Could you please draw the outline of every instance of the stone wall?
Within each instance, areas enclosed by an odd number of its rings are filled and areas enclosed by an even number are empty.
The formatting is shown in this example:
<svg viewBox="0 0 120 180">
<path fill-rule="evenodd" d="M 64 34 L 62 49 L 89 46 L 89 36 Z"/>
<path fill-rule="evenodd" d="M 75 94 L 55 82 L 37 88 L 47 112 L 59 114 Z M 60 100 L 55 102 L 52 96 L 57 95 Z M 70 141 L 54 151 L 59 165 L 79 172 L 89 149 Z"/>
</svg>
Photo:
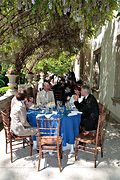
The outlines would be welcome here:
<svg viewBox="0 0 120 180">
<path fill-rule="evenodd" d="M 7 104 L 10 102 L 13 96 L 14 95 L 10 96 L 4 96 L 6 95 L 0 97 L 0 111 L 6 109 Z M 0 124 L 2 122 L 1 113 L 0 115 Z"/>
</svg>

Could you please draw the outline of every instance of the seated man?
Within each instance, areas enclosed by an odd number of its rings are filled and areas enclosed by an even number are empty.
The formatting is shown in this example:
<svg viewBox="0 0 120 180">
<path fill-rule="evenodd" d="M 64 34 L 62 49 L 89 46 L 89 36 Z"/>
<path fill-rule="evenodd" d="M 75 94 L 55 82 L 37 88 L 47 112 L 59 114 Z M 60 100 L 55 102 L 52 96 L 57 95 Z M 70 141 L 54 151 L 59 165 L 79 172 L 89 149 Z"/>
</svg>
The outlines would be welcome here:
<svg viewBox="0 0 120 180">
<path fill-rule="evenodd" d="M 37 133 L 37 129 L 31 128 L 30 124 L 27 122 L 26 109 L 25 101 L 26 95 L 23 91 L 23 94 L 22 92 L 18 92 L 16 95 L 16 99 L 14 103 L 12 102 L 10 117 L 11 117 L 11 129 L 15 135 L 22 136 L 27 136 L 32 135 L 32 136 L 36 134 Z"/>
<path fill-rule="evenodd" d="M 97 129 L 98 121 L 99 113 L 99 109 L 98 104 L 95 98 L 91 93 L 90 95 L 90 90 L 89 86 L 85 85 L 83 85 L 81 89 L 81 96 L 84 96 L 83 100 L 80 104 L 78 101 L 78 97 L 76 94 L 74 97 L 74 103 L 76 107 L 79 111 L 83 112 L 82 118 L 81 121 L 81 127 L 86 131 L 90 131 L 95 130 Z"/>
<path fill-rule="evenodd" d="M 43 89 L 43 90 L 38 92 L 37 94 L 37 98 L 36 101 L 37 105 L 42 106 L 51 106 L 49 105 L 55 106 L 55 103 L 53 91 L 51 91 L 51 88 L 49 82 L 44 82 Z"/>
</svg>

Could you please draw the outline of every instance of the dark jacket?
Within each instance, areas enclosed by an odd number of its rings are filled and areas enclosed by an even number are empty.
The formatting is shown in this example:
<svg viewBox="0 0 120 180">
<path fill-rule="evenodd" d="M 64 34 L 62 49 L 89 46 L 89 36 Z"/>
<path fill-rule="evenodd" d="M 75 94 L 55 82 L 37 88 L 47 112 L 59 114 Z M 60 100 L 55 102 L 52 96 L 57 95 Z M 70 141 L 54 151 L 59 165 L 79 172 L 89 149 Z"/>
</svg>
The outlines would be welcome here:
<svg viewBox="0 0 120 180">
<path fill-rule="evenodd" d="M 86 131 L 96 130 L 97 128 L 98 123 L 99 111 L 99 107 L 97 102 L 94 96 L 90 94 L 89 94 L 86 100 L 85 97 L 81 103 L 77 102 L 79 101 L 74 102 L 74 103 L 76 107 L 79 111 L 83 112 L 81 120 L 81 126 L 85 128 Z"/>
</svg>

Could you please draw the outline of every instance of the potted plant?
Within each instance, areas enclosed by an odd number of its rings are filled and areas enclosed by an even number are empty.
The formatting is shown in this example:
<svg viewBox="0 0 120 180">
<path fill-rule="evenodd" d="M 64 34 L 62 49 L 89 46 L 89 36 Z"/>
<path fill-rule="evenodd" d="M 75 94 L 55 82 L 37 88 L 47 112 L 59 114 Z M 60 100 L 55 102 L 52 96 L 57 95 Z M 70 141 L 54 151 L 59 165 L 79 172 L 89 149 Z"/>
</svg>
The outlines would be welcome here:
<svg viewBox="0 0 120 180">
<path fill-rule="evenodd" d="M 6 72 L 7 75 L 16 75 L 16 73 L 15 69 L 11 68 L 7 70 L 9 71 Z"/>
</svg>

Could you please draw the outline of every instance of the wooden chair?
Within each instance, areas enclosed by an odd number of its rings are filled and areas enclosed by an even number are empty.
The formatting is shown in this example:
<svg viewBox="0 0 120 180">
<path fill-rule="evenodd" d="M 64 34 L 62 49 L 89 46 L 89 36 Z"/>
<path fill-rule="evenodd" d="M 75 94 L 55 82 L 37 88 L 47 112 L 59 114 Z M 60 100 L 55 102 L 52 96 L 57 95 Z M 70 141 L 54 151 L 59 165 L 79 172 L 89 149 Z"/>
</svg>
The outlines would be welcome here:
<svg viewBox="0 0 120 180">
<path fill-rule="evenodd" d="M 57 101 L 61 101 L 62 104 L 63 102 L 63 93 L 61 89 L 57 90 L 54 90 L 55 103 L 57 106 Z"/>
<path fill-rule="evenodd" d="M 105 112 L 99 115 L 99 117 L 97 131 L 96 133 L 94 132 L 87 131 L 82 133 L 77 137 L 76 136 L 75 152 L 75 160 L 77 160 L 78 151 L 84 151 L 89 153 L 94 154 L 94 166 L 96 169 L 96 163 L 97 157 L 99 150 L 101 153 L 101 157 L 103 157 L 103 139 L 104 135 L 103 131 L 106 117 L 106 112 Z"/>
<path fill-rule="evenodd" d="M 18 145 L 23 144 L 23 147 L 30 146 L 30 157 L 32 154 L 32 144 L 33 146 L 32 137 L 30 136 L 18 136 L 13 133 L 10 129 L 10 117 L 8 112 L 4 111 L 5 112 L 1 111 L 1 114 L 3 122 L 3 126 L 5 131 L 6 147 L 6 153 L 7 155 L 8 144 L 10 144 L 10 150 L 11 158 L 11 162 L 13 162 L 12 152 L 13 150 L 13 146 L 17 146 Z"/>
<path fill-rule="evenodd" d="M 102 103 L 98 103 L 99 107 L 99 114 L 104 113 L 106 111 L 107 111 L 106 116 L 106 117 L 109 121 L 110 117 L 110 112 L 111 114 L 110 110 L 109 110 L 106 108 L 105 107 Z"/>
<path fill-rule="evenodd" d="M 105 107 L 102 103 L 98 103 L 99 109 L 99 114 L 101 114 L 105 112 Z"/>
<path fill-rule="evenodd" d="M 42 157 L 43 159 L 43 154 L 47 152 L 57 152 L 58 164 L 60 171 L 60 173 L 62 169 L 61 168 L 62 151 L 62 139 L 60 135 L 60 120 L 59 118 L 53 119 L 42 118 L 38 118 L 36 119 L 38 131 L 38 137 L 39 151 L 38 168 L 38 172 L 40 168 L 40 162 Z"/>
</svg>

